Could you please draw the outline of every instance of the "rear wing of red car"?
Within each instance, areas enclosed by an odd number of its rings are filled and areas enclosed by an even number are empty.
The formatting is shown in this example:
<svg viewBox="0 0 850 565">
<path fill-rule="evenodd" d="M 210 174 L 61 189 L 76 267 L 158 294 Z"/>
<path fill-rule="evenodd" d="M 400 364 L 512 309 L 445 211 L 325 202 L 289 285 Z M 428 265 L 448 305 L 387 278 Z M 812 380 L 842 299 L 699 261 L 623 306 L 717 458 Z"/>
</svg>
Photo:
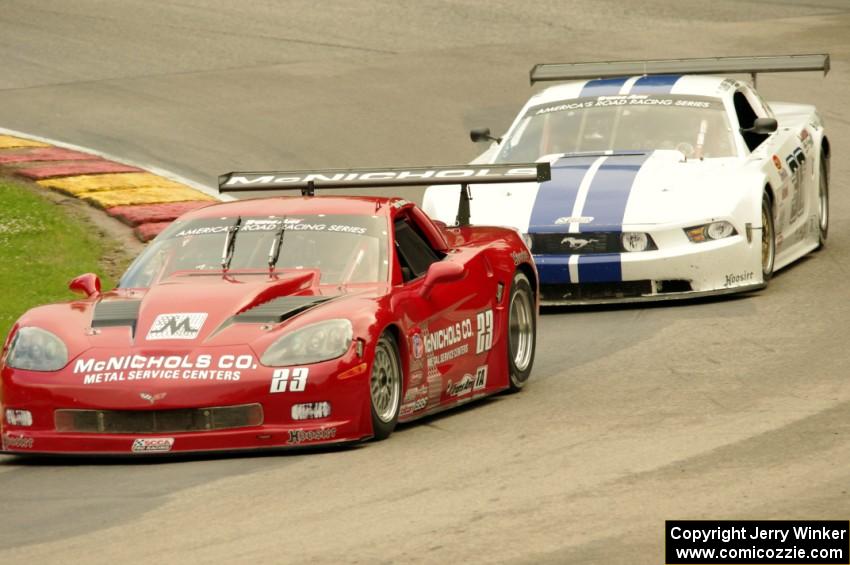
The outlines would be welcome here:
<svg viewBox="0 0 850 565">
<path fill-rule="evenodd" d="M 317 188 L 344 189 L 415 186 L 420 185 L 461 185 L 457 224 L 466 225 L 469 221 L 469 185 L 501 183 L 534 182 L 545 182 L 551 179 L 550 162 L 481 165 L 432 166 L 425 167 L 357 169 L 303 170 L 280 172 L 232 172 L 219 176 L 219 192 L 226 193 L 292 189 L 301 191 L 302 195 L 313 196 Z"/>
<path fill-rule="evenodd" d="M 645 60 L 542 64 L 535 65 L 530 72 L 530 81 L 532 85 L 538 82 L 605 78 L 644 75 L 673 74 L 709 74 L 714 75 L 737 74 L 750 74 L 755 82 L 755 78 L 758 73 L 821 71 L 826 75 L 830 67 L 830 59 L 828 54 L 804 54 L 800 55 L 758 56 Z"/>
</svg>

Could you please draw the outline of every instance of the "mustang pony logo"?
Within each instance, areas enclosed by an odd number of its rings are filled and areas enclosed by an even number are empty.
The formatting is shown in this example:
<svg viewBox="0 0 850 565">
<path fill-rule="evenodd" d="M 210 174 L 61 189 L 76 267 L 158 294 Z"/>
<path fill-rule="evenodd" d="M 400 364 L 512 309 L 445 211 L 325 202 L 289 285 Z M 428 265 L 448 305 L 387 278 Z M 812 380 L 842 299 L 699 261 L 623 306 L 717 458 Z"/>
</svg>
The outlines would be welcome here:
<svg viewBox="0 0 850 565">
<path fill-rule="evenodd" d="M 570 249 L 574 249 L 578 250 L 598 240 L 595 239 L 583 239 L 571 237 L 566 237 L 561 240 L 561 244 L 567 244 Z"/>
<path fill-rule="evenodd" d="M 162 393 L 152 394 L 144 392 L 139 395 L 142 399 L 147 401 L 151 404 L 154 404 L 156 401 L 161 400 L 167 396 L 167 393 Z"/>
<path fill-rule="evenodd" d="M 148 333 L 146 339 L 148 340 L 171 339 L 196 339 L 208 315 L 207 313 L 175 313 L 173 314 L 162 314 L 157 316 Z"/>
</svg>

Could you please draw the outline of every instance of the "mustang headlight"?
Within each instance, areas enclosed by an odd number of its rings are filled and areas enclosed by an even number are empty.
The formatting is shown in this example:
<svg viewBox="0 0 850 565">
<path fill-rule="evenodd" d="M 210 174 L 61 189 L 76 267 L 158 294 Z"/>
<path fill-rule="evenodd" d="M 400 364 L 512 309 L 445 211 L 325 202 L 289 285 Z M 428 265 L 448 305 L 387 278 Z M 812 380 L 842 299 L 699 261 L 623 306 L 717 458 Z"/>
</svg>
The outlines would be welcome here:
<svg viewBox="0 0 850 565">
<path fill-rule="evenodd" d="M 528 247 L 529 251 L 532 251 L 533 242 L 533 238 L 531 234 L 525 233 L 523 235 L 522 233 L 522 238 L 527 247 Z"/>
<path fill-rule="evenodd" d="M 12 341 L 6 361 L 6 365 L 13 368 L 34 371 L 56 371 L 64 367 L 68 361 L 68 353 L 67 348 L 60 338 L 48 331 L 35 327 L 24 327 L 19 329 Z"/>
<path fill-rule="evenodd" d="M 629 252 L 639 252 L 644 251 L 657 250 L 657 247 L 649 234 L 642 232 L 624 232 L 621 236 L 621 244 L 624 251 Z"/>
<path fill-rule="evenodd" d="M 272 344 L 261 357 L 261 362 L 268 366 L 285 366 L 311 364 L 336 358 L 344 354 L 351 345 L 353 337 L 353 330 L 350 321 L 345 319 L 334 319 L 306 326 L 282 337 Z"/>
<path fill-rule="evenodd" d="M 732 224 L 727 221 L 719 221 L 684 229 L 684 230 L 690 241 L 696 243 L 721 239 L 735 235 L 737 235 L 737 232 Z"/>
</svg>

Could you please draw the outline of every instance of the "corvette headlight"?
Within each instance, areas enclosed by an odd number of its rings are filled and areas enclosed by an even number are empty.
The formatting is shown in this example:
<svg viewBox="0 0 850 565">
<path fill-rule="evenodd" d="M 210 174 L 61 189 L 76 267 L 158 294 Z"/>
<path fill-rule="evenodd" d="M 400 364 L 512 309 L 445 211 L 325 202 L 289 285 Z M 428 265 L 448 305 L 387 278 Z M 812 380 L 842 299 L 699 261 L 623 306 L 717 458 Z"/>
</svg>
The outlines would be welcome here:
<svg viewBox="0 0 850 565">
<path fill-rule="evenodd" d="M 621 244 L 624 251 L 629 252 L 636 252 L 657 250 L 657 247 L 649 234 L 642 232 L 625 232 L 621 234 Z"/>
<path fill-rule="evenodd" d="M 721 239 L 735 235 L 737 235 L 737 232 L 732 224 L 727 221 L 719 221 L 689 228 L 684 230 L 690 241 L 696 243 Z"/>
<path fill-rule="evenodd" d="M 285 366 L 311 364 L 336 358 L 344 354 L 349 348 L 352 342 L 353 330 L 350 321 L 345 319 L 334 319 L 306 326 L 282 337 L 272 344 L 261 357 L 261 362 L 268 366 Z"/>
<path fill-rule="evenodd" d="M 68 361 L 68 353 L 67 348 L 60 338 L 48 331 L 35 327 L 24 327 L 19 329 L 12 341 L 6 361 L 7 366 L 18 369 L 34 371 L 56 371 L 64 367 Z"/>
</svg>

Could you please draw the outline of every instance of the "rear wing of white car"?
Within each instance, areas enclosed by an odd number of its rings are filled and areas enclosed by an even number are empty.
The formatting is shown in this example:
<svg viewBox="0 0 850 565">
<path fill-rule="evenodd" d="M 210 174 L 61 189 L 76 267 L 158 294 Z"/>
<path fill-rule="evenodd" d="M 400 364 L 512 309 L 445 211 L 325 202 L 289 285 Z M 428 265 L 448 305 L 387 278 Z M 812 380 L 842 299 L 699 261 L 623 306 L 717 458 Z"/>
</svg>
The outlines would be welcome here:
<svg viewBox="0 0 850 565">
<path fill-rule="evenodd" d="M 826 75 L 830 67 L 830 59 L 828 54 L 804 54 L 794 55 L 699 58 L 569 63 L 537 64 L 530 70 L 530 81 L 532 85 L 538 82 L 604 78 L 645 75 L 674 74 L 709 74 L 714 75 L 737 74 L 748 74 L 752 76 L 754 84 L 757 73 L 821 71 Z"/>
<path fill-rule="evenodd" d="M 426 185 L 461 185 L 458 213 L 458 225 L 469 224 L 469 185 L 501 183 L 534 182 L 545 182 L 551 179 L 551 167 L 549 162 L 483 165 L 431 166 L 427 167 L 356 169 L 302 170 L 283 172 L 230 172 L 219 177 L 219 193 L 226 193 L 292 189 L 300 190 L 303 196 L 313 196 L 317 188 L 341 189 L 395 187 Z"/>
</svg>

